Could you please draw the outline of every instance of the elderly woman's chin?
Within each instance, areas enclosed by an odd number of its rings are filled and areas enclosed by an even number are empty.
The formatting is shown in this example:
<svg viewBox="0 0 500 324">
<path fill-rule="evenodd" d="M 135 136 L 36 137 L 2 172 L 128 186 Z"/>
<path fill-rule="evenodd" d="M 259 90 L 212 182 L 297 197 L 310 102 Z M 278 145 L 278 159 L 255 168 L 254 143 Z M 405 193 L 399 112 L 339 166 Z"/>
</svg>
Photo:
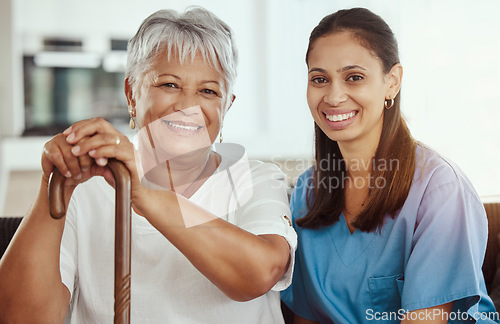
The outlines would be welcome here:
<svg viewBox="0 0 500 324">
<path fill-rule="evenodd" d="M 209 134 L 205 125 L 188 125 L 181 123 L 172 123 L 168 121 L 161 120 L 160 122 L 155 122 L 151 123 L 149 129 L 156 153 L 159 161 L 176 160 L 187 158 L 191 156 L 195 157 L 203 151 L 207 150 L 212 144 Z"/>
<path fill-rule="evenodd" d="M 183 138 L 166 140 L 159 145 L 155 146 L 155 151 L 160 162 L 168 161 L 172 162 L 187 163 L 204 162 L 205 159 L 210 150 L 212 144 L 207 137 L 205 138 L 194 138 Z"/>
</svg>

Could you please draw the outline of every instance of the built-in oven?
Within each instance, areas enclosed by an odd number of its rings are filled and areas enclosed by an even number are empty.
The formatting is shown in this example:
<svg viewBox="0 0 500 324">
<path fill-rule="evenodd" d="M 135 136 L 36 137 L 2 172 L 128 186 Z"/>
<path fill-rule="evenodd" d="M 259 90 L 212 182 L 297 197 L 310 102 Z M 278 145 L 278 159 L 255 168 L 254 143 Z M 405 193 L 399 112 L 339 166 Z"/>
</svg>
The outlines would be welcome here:
<svg viewBox="0 0 500 324">
<path fill-rule="evenodd" d="M 126 99 L 123 91 L 126 59 L 126 40 L 111 40 L 110 46 L 111 50 L 105 53 L 95 53 L 83 51 L 82 42 L 78 40 L 58 39 L 45 38 L 42 51 L 29 54 L 25 53 L 23 58 L 24 78 L 25 136 L 36 135 L 53 135 L 63 130 L 73 123 L 83 119 L 100 116 L 110 121 L 118 128 L 125 128 L 128 124 L 128 113 Z"/>
</svg>

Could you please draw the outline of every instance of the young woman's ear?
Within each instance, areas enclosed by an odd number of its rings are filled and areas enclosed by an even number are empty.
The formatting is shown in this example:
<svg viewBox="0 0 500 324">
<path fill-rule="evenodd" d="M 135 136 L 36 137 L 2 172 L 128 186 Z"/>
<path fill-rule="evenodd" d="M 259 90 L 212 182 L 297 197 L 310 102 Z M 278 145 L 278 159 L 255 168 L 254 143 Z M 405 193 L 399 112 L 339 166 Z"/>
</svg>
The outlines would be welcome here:
<svg viewBox="0 0 500 324">
<path fill-rule="evenodd" d="M 129 108 L 129 110 L 131 109 L 135 109 L 136 102 L 134 98 L 132 83 L 131 83 L 129 78 L 126 78 L 124 84 L 124 89 L 127 100 L 127 104 Z"/>
<path fill-rule="evenodd" d="M 403 73 L 403 69 L 401 63 L 396 63 L 387 74 L 386 77 L 387 90 L 386 91 L 386 98 L 395 98 L 399 92 L 401 88 L 402 79 Z"/>
</svg>

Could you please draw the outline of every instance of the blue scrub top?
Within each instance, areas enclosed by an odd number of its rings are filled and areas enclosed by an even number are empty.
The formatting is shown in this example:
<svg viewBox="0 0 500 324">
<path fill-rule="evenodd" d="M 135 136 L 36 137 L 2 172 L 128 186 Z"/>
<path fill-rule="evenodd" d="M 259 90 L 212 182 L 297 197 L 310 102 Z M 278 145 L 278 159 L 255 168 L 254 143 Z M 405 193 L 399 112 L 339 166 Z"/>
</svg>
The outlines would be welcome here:
<svg viewBox="0 0 500 324">
<path fill-rule="evenodd" d="M 413 183 L 406 202 L 394 219 L 388 216 L 381 230 L 368 233 L 357 230 L 351 234 L 343 216 L 335 224 L 317 229 L 307 229 L 296 226 L 295 220 L 307 214 L 306 197 L 312 174 L 311 169 L 302 174 L 292 195 L 291 206 L 295 228 L 298 235 L 298 244 L 292 285 L 280 295 L 282 299 L 298 316 L 323 323 L 399 323 L 404 312 L 431 307 L 454 301 L 453 311 L 448 315 L 449 323 L 486 323 L 498 320 L 493 303 L 487 294 L 481 268 L 485 252 L 487 239 L 487 220 L 483 205 L 469 181 L 457 167 L 431 150 L 419 145 L 417 149 L 417 164 Z"/>
</svg>

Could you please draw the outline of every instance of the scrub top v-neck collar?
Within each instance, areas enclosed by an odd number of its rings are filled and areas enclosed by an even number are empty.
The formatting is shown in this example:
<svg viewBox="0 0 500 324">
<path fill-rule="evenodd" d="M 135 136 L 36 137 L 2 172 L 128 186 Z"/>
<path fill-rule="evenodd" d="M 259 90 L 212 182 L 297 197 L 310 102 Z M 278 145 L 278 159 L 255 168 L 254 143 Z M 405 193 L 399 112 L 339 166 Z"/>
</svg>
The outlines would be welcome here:
<svg viewBox="0 0 500 324">
<path fill-rule="evenodd" d="M 348 227 L 343 213 L 339 216 L 339 221 L 334 225 L 330 234 L 336 250 L 340 259 L 345 267 L 348 267 L 362 255 L 364 254 L 377 234 L 376 232 L 363 232 L 356 229 L 352 234 Z"/>
</svg>

